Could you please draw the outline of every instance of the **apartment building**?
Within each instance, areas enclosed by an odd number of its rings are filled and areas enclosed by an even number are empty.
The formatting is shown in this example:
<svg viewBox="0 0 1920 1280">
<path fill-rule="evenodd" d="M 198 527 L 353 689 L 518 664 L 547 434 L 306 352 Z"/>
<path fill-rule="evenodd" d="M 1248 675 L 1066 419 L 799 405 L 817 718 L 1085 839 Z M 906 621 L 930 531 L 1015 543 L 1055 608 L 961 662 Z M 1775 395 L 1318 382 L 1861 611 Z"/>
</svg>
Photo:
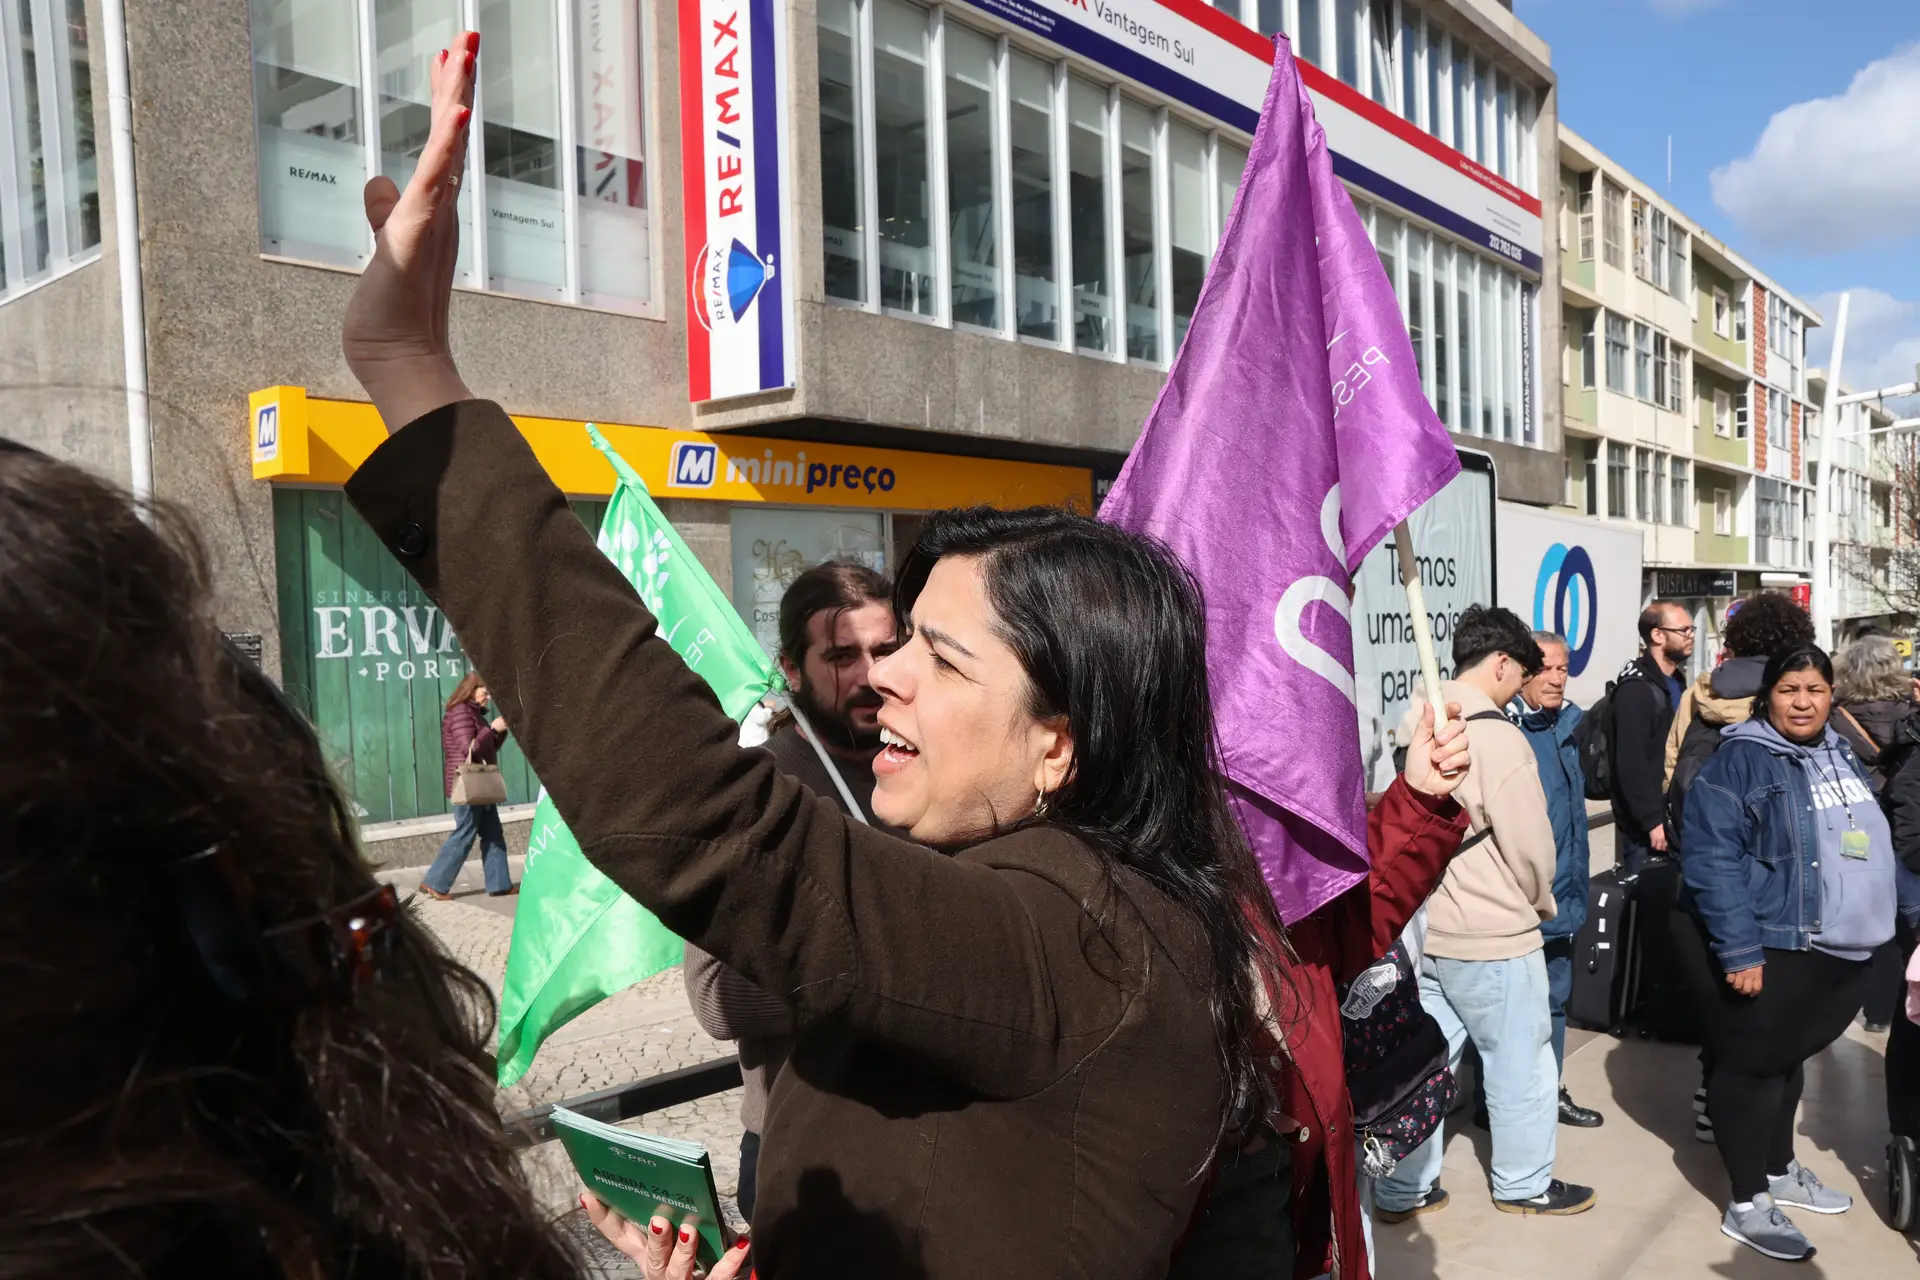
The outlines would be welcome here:
<svg viewBox="0 0 1920 1280">
<path fill-rule="evenodd" d="M 1840 405 L 1831 439 L 1823 432 L 1821 414 L 1814 412 L 1808 426 L 1805 450 L 1811 484 L 1827 486 L 1828 581 L 1832 584 L 1837 643 L 1871 629 L 1910 632 L 1920 600 L 1914 578 L 1913 506 L 1916 482 L 1920 482 L 1915 437 L 1909 432 L 1894 433 L 1896 415 L 1879 402 Z M 1826 370 L 1812 369 L 1807 377 L 1815 404 L 1823 404 L 1830 383 Z M 1838 395 L 1852 394 L 1853 388 L 1841 386 Z"/>
<path fill-rule="evenodd" d="M 1562 201 L 1559 230 L 1565 344 L 1562 361 L 1565 468 L 1561 505 L 1596 519 L 1636 526 L 1644 536 L 1644 595 L 1685 601 L 1701 629 L 1700 662 L 1710 662 L 1718 646 L 1712 642 L 1733 600 L 1763 588 L 1809 591 L 1813 501 L 1804 443 L 1818 410 L 1810 392 L 1805 353 L 1808 332 L 1821 323 L 1815 313 L 1575 132 L 1561 126 L 1559 156 Z"/>
<path fill-rule="evenodd" d="M 1560 390 L 1538 355 L 1560 347 L 1559 257 L 1543 253 L 1558 126 L 1547 47 L 1494 0 L 1028 0 L 777 0 L 749 7 L 711 0 L 296 0 L 185 6 L 128 0 L 125 50 L 102 48 L 99 0 L 1 0 L 0 346 L 9 432 L 188 510 L 206 537 L 216 577 L 210 608 L 310 716 L 368 825 L 440 816 L 439 707 L 465 668 L 459 640 L 343 500 L 339 486 L 382 434 L 339 354 L 338 318 L 371 248 L 359 192 L 370 174 L 406 181 L 426 134 L 428 60 L 463 26 L 484 38 L 451 329 L 469 385 L 504 404 L 584 520 L 595 521 L 613 476 L 579 444 L 592 421 L 636 468 L 757 634 L 770 641 L 777 599 L 796 572 L 831 555 L 891 568 L 927 509 L 964 503 L 1096 503 L 1146 418 L 1182 339 L 1245 165 L 1279 33 L 1291 37 L 1339 173 L 1362 208 L 1404 304 L 1430 395 L 1461 440 L 1496 456 L 1502 495 L 1543 504 L 1560 496 Z M 118 52 L 131 72 L 131 146 L 107 131 L 107 64 Z M 128 389 L 122 322 L 144 356 L 145 386 Z M 504 763 L 516 801 L 536 786 L 511 748 Z"/>
</svg>

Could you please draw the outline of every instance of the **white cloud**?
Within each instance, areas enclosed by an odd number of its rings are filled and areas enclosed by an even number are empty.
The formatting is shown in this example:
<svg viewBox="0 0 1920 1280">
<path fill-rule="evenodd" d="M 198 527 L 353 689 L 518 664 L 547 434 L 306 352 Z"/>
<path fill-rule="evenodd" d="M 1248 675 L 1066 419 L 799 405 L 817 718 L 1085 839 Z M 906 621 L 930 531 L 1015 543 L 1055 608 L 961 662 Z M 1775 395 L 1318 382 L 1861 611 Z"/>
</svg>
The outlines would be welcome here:
<svg viewBox="0 0 1920 1280">
<path fill-rule="evenodd" d="M 1916 380 L 1915 363 L 1920 360 L 1920 301 L 1901 300 L 1872 287 L 1856 287 L 1848 291 L 1851 295 L 1842 377 L 1849 389 L 1870 390 Z M 1839 315 L 1839 292 L 1831 292 L 1808 300 L 1827 323 L 1808 336 L 1809 364 L 1826 369 L 1830 364 L 1832 329 Z"/>
<path fill-rule="evenodd" d="M 1774 114 L 1750 154 L 1713 171 L 1710 180 L 1714 202 L 1763 248 L 1790 248 L 1809 257 L 1902 240 L 1914 234 L 1920 189 L 1920 45 L 1912 45 L 1862 69 L 1843 95 L 1800 102 Z"/>
</svg>

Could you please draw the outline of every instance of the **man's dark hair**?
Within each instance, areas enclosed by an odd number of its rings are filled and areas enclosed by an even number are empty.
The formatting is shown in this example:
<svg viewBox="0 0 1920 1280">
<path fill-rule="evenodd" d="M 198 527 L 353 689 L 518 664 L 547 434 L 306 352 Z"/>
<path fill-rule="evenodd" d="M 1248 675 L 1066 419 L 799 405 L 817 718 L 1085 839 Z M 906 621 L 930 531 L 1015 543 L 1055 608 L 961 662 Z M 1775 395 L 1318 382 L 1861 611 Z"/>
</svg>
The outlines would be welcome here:
<svg viewBox="0 0 1920 1280">
<path fill-rule="evenodd" d="M 1809 647 L 1815 645 L 1815 630 L 1810 615 L 1786 593 L 1765 590 L 1749 598 L 1726 624 L 1723 635 L 1724 644 L 1733 656 L 1768 658 L 1778 653 Z"/>
<path fill-rule="evenodd" d="M 1641 642 L 1645 646 L 1651 647 L 1652 642 L 1651 637 L 1654 630 L 1664 628 L 1667 609 L 1678 609 L 1685 613 L 1685 607 L 1674 600 L 1660 599 L 1652 602 L 1643 610 L 1638 621 L 1638 630 Z"/>
<path fill-rule="evenodd" d="M 780 653 L 797 668 L 803 667 L 808 643 L 808 624 L 814 615 L 826 609 L 836 613 L 873 603 L 892 604 L 893 586 L 884 576 L 862 564 L 845 560 L 829 560 L 804 571 L 788 587 L 781 600 L 779 622 Z"/>
<path fill-rule="evenodd" d="M 1516 615 L 1506 608 L 1475 605 L 1464 610 L 1455 624 L 1452 648 L 1453 663 L 1456 675 L 1476 666 L 1492 654 L 1504 653 L 1518 663 L 1530 677 L 1544 666 L 1544 655 L 1530 628 Z"/>
</svg>

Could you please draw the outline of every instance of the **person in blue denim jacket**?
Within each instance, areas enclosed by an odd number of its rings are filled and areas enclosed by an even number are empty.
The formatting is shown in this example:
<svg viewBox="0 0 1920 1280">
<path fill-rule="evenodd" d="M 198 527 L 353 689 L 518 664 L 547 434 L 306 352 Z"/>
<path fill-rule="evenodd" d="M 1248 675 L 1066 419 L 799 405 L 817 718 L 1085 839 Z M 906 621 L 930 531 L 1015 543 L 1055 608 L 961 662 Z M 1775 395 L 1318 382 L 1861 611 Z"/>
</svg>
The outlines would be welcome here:
<svg viewBox="0 0 1920 1280">
<path fill-rule="evenodd" d="M 1920 921 L 1920 881 L 1895 859 L 1889 827 L 1858 762 L 1843 737 L 1830 726 L 1833 670 L 1826 652 L 1810 645 L 1771 656 L 1749 721 L 1724 729 L 1722 745 L 1703 767 L 1686 797 L 1683 901 L 1695 927 L 1677 929 L 1682 960 L 1702 1014 L 1704 1042 L 1715 1058 L 1706 1104 L 1733 1189 L 1722 1232 L 1770 1257 L 1799 1261 L 1813 1256 L 1814 1248 L 1782 1209 L 1789 1206 L 1818 1214 L 1842 1214 L 1852 1198 L 1829 1188 L 1794 1158 L 1793 1133 L 1806 1062 L 1843 1034 L 1863 1005 L 1873 951 L 1894 935 L 1896 909 L 1911 922 Z"/>
</svg>

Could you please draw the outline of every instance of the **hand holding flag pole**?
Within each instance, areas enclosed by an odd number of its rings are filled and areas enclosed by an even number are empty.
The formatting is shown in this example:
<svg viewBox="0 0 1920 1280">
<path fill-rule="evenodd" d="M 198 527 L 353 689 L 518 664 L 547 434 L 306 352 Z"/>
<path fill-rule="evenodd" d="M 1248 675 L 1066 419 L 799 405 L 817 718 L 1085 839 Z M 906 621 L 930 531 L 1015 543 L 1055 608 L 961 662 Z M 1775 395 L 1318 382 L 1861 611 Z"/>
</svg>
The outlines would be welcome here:
<svg viewBox="0 0 1920 1280">
<path fill-rule="evenodd" d="M 1426 697 L 1433 710 L 1435 733 L 1446 723 L 1448 715 L 1446 702 L 1441 683 L 1429 616 L 1425 607 L 1423 587 L 1413 546 L 1409 521 L 1402 521 L 1395 528 L 1394 535 L 1399 571 L 1405 588 Z"/>
</svg>

